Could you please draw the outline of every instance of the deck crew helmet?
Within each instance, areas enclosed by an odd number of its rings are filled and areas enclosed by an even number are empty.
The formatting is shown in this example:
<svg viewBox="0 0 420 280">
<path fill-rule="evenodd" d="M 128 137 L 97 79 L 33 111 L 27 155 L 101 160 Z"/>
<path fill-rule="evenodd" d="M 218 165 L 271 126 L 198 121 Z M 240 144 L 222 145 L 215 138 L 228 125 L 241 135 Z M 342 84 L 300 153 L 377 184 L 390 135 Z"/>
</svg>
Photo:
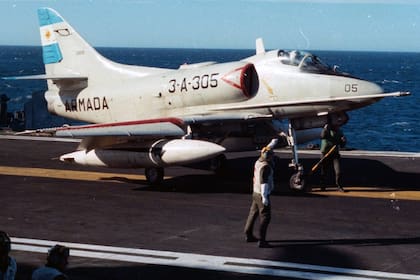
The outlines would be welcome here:
<svg viewBox="0 0 420 280">
<path fill-rule="evenodd" d="M 261 151 L 261 158 L 264 160 L 271 160 L 274 154 L 273 150 L 269 147 L 265 146 L 267 147 L 264 147 Z"/>
</svg>

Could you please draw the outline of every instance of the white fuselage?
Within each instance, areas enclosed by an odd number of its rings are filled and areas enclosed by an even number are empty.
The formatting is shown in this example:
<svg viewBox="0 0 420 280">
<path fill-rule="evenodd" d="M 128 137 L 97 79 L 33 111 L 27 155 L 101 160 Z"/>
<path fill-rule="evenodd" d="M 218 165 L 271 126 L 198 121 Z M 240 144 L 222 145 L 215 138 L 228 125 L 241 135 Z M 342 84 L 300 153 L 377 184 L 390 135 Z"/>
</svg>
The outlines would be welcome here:
<svg viewBox="0 0 420 280">
<path fill-rule="evenodd" d="M 366 105 L 366 99 L 362 103 L 355 100 L 348 102 L 344 101 L 318 105 L 311 100 L 330 99 L 369 94 L 377 94 L 382 92 L 381 88 L 373 83 L 347 76 L 305 72 L 299 66 L 282 64 L 276 56 L 276 50 L 251 57 L 239 62 L 235 62 L 182 68 L 178 70 L 164 69 L 145 75 L 136 72 L 136 67 L 132 66 L 128 69 L 117 71 L 106 78 L 90 78 L 86 88 L 62 91 L 51 83 L 50 88 L 46 95 L 50 111 L 58 115 L 87 122 L 98 123 L 120 122 L 133 120 L 208 114 L 237 106 L 239 111 L 262 114 L 270 114 L 279 119 L 318 115 L 325 112 L 334 112 L 352 110 Z M 105 66 L 111 70 L 119 69 L 117 64 L 107 65 L 107 60 Z M 245 79 L 252 79 L 249 85 L 243 84 Z M 293 102 L 287 107 L 287 102 L 299 100 L 301 104 Z M 282 102 L 282 106 L 269 105 Z"/>
</svg>

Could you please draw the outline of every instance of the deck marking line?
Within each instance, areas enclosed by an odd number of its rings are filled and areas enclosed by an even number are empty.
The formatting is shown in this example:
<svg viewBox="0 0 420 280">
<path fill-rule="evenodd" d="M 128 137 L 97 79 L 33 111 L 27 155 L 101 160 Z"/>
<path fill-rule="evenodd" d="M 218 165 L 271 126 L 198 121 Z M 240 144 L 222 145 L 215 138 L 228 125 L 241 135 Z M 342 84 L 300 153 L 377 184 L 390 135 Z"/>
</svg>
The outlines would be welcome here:
<svg viewBox="0 0 420 280">
<path fill-rule="evenodd" d="M 84 171 L 70 170 L 56 169 L 42 168 L 20 167 L 4 166 L 0 166 L 0 175 L 18 176 L 33 177 L 50 178 L 57 179 L 74 180 L 83 181 L 106 181 L 123 183 L 117 179 L 122 178 L 132 180 L 146 180 L 146 176 L 138 174 L 118 173 L 108 173 L 104 172 Z M 170 179 L 170 176 L 165 176 L 164 179 Z"/>
<path fill-rule="evenodd" d="M 71 256 L 120 261 L 148 264 L 162 265 L 219 271 L 261 275 L 278 276 L 291 278 L 310 279 L 342 279 L 346 280 L 365 279 L 389 279 L 420 280 L 420 275 L 407 274 L 365 270 L 340 268 L 334 267 L 302 264 L 254 259 L 228 257 L 167 251 L 163 251 L 118 247 L 87 244 L 33 239 L 12 237 L 12 250 L 25 251 L 39 253 L 46 253 L 51 246 L 58 244 L 68 246 L 70 249 Z"/>
<path fill-rule="evenodd" d="M 394 200 L 413 200 L 417 201 L 420 200 L 420 189 L 416 190 L 413 188 L 409 190 L 400 189 L 387 187 L 379 188 L 381 187 L 358 187 L 347 186 L 343 188 L 345 188 L 346 192 L 340 192 L 335 189 L 329 188 L 324 191 L 319 190 L 317 186 L 310 193 L 323 196 L 351 197 L 368 198 L 372 198 Z"/>
</svg>

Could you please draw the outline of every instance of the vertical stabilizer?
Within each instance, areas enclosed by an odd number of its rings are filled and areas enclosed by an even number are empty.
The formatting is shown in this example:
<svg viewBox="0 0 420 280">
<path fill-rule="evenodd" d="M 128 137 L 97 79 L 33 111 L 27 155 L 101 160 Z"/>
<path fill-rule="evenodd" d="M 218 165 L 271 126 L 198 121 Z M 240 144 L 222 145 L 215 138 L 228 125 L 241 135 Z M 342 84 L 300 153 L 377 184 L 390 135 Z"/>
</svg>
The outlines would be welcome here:
<svg viewBox="0 0 420 280">
<path fill-rule="evenodd" d="M 91 76 L 88 74 L 95 73 L 102 68 L 108 61 L 97 53 L 61 16 L 57 12 L 50 8 L 41 8 L 37 10 L 40 28 L 40 32 L 43 54 L 43 59 L 45 66 L 47 75 L 60 76 L 78 75 L 85 76 Z"/>
<path fill-rule="evenodd" d="M 144 76 L 157 71 L 155 68 L 125 65 L 113 62 L 103 57 L 80 36 L 77 31 L 54 10 L 50 8 L 41 8 L 37 10 L 40 28 L 40 33 L 43 52 L 43 58 L 47 76 L 71 77 L 78 76 L 87 77 L 91 83 L 95 80 L 103 82 L 121 78 L 122 76 L 126 78 Z"/>
</svg>

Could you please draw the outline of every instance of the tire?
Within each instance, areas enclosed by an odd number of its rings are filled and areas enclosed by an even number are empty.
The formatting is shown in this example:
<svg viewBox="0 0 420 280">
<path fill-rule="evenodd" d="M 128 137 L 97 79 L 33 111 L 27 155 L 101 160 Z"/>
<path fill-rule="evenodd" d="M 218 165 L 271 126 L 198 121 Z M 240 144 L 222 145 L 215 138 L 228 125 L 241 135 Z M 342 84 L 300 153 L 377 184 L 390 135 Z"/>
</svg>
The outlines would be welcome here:
<svg viewBox="0 0 420 280">
<path fill-rule="evenodd" d="M 146 179 L 150 186 L 151 185 L 159 185 L 163 182 L 164 174 L 164 169 L 161 167 L 151 167 L 145 169 L 145 173 Z"/>
<path fill-rule="evenodd" d="M 305 191 L 306 183 L 305 179 L 303 177 L 299 178 L 297 177 L 302 175 L 298 174 L 300 173 L 296 173 L 292 175 L 289 181 L 289 185 L 292 190 L 303 191 Z"/>
<path fill-rule="evenodd" d="M 210 160 L 210 170 L 212 170 L 215 174 L 220 175 L 221 175 L 225 174 L 227 166 L 227 159 L 225 155 L 223 154 L 221 154 Z"/>
</svg>

